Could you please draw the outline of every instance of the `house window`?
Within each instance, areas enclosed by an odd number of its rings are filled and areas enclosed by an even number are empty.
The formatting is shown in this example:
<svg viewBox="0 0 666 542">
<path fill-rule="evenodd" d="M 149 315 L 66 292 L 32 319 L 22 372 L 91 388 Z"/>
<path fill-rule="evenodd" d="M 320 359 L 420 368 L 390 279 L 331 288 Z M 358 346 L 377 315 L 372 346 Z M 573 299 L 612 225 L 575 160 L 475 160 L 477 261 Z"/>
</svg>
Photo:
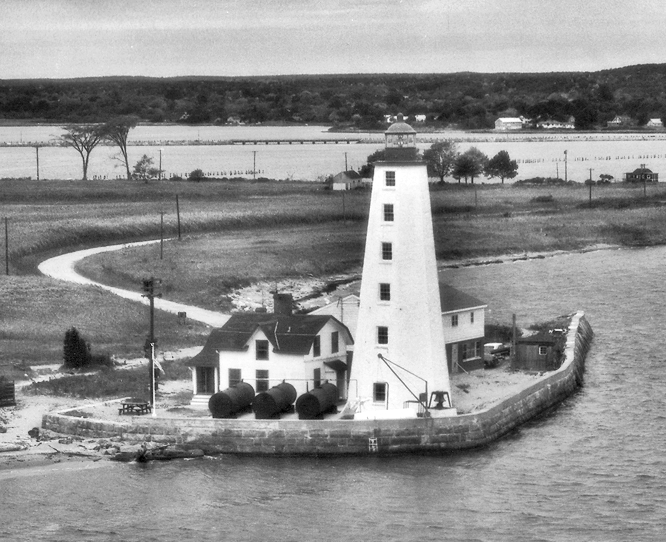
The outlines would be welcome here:
<svg viewBox="0 0 666 542">
<path fill-rule="evenodd" d="M 458 325 L 458 315 L 456 314 L 451 316 L 451 326 L 453 327 L 457 327 Z"/>
<path fill-rule="evenodd" d="M 382 242 L 382 260 L 392 260 L 392 243 L 388 242 Z"/>
<path fill-rule="evenodd" d="M 377 329 L 377 340 L 378 344 L 382 344 L 383 345 L 388 344 L 388 327 L 384 326 L 378 326 Z"/>
<path fill-rule="evenodd" d="M 395 171 L 386 171 L 385 174 L 385 185 L 388 187 L 394 187 L 395 185 Z"/>
<path fill-rule="evenodd" d="M 464 360 L 468 359 L 468 346 L 466 343 L 462 343 L 461 346 L 462 360 Z"/>
<path fill-rule="evenodd" d="M 232 387 L 238 384 L 242 381 L 241 376 L 241 369 L 234 369 L 230 368 L 228 371 L 229 383 L 229 387 Z"/>
<path fill-rule="evenodd" d="M 385 403 L 387 399 L 387 384 L 382 382 L 377 382 L 373 384 L 373 401 L 378 402 Z"/>
<path fill-rule="evenodd" d="M 257 393 L 269 390 L 269 370 L 256 370 L 256 391 Z"/>
<path fill-rule="evenodd" d="M 471 312 L 470 315 L 470 323 L 473 324 L 474 322 L 474 312 Z"/>
<path fill-rule="evenodd" d="M 474 357 L 480 357 L 481 353 L 481 345 L 480 341 L 476 341 L 474 344 Z"/>
<path fill-rule="evenodd" d="M 314 387 L 317 388 L 321 386 L 321 370 L 320 368 L 316 368 L 313 372 Z"/>
<path fill-rule="evenodd" d="M 314 337 L 313 350 L 313 357 L 317 357 L 321 355 L 321 349 L 320 336 L 318 335 Z"/>
<path fill-rule="evenodd" d="M 379 292 L 380 300 L 383 301 L 390 301 L 391 299 L 391 288 L 389 283 L 380 283 L 379 288 Z"/>
<path fill-rule="evenodd" d="M 384 210 L 384 221 L 389 222 L 393 222 L 394 220 L 394 205 L 392 204 L 384 204 L 383 208 Z"/>
<path fill-rule="evenodd" d="M 212 367 L 196 367 L 196 393 L 201 394 L 211 394 L 215 393 L 215 369 Z"/>
<path fill-rule="evenodd" d="M 258 340 L 255 342 L 256 350 L 256 360 L 265 360 L 269 359 L 269 340 Z"/>
<path fill-rule="evenodd" d="M 337 353 L 339 349 L 339 332 L 335 331 L 331 333 L 331 352 L 333 353 Z"/>
<path fill-rule="evenodd" d="M 539 350 L 538 351 L 539 355 L 543 356 L 547 355 L 548 349 L 548 347 L 546 346 L 539 346 Z"/>
</svg>

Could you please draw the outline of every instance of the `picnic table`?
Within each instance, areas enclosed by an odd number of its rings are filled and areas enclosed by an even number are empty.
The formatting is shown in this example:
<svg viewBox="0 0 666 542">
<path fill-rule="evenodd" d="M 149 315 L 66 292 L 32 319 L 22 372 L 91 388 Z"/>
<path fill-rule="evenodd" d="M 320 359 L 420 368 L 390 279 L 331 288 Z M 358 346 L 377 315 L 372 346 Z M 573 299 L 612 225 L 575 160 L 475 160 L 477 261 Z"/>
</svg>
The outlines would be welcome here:
<svg viewBox="0 0 666 542">
<path fill-rule="evenodd" d="M 151 404 L 147 401 L 139 398 L 132 398 L 121 401 L 121 406 L 118 410 L 119 415 L 125 415 L 123 414 L 134 415 L 140 415 L 151 412 L 152 408 Z"/>
</svg>

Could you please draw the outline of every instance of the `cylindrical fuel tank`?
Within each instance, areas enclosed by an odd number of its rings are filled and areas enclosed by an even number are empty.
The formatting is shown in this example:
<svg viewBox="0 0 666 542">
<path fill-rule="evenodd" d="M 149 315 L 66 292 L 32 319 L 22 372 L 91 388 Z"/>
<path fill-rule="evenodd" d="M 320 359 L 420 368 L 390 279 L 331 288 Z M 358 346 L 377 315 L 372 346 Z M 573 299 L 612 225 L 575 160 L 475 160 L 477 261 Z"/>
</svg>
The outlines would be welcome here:
<svg viewBox="0 0 666 542">
<path fill-rule="evenodd" d="M 336 406 L 338 398 L 338 390 L 335 385 L 328 383 L 321 384 L 321 386 L 303 394 L 297 399 L 296 406 L 296 410 L 300 419 L 304 420 L 311 419 L 316 419 L 322 416 L 326 412 L 333 409 Z"/>
<path fill-rule="evenodd" d="M 254 388 L 249 384 L 241 382 L 236 385 L 214 394 L 209 400 L 208 406 L 213 418 L 230 418 L 240 411 L 247 408 L 251 405 L 254 398 Z"/>
<path fill-rule="evenodd" d="M 284 382 L 273 387 L 268 390 L 257 394 L 253 401 L 252 406 L 256 419 L 270 419 L 279 417 L 280 413 L 287 411 L 293 404 L 297 396 L 297 392 L 293 385 Z"/>
</svg>

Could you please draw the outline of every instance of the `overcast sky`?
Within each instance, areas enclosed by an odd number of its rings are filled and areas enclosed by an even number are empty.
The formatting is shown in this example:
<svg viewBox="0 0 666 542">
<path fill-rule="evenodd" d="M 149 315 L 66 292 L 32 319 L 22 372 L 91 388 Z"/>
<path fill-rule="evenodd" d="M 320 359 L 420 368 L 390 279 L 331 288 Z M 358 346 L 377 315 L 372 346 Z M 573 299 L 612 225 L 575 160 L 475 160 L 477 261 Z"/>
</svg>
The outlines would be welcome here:
<svg viewBox="0 0 666 542">
<path fill-rule="evenodd" d="M 411 73 L 591 71 L 637 64 L 666 62 L 666 1 L 655 0 L 0 0 L 0 79 L 23 78 L 60 78 L 117 75 L 139 75 L 163 77 L 185 75 L 252 75 L 336 73 Z"/>
</svg>

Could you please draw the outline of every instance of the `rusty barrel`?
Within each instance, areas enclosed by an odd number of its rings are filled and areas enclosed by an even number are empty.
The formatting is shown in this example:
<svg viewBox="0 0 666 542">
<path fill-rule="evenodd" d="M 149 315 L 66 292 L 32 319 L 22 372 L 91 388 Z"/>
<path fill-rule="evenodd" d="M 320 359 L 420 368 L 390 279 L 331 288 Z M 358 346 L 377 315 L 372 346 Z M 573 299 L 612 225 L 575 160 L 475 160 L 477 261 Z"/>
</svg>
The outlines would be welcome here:
<svg viewBox="0 0 666 542">
<path fill-rule="evenodd" d="M 268 390 L 257 394 L 253 401 L 252 406 L 256 419 L 267 419 L 278 418 L 281 413 L 290 409 L 297 397 L 297 392 L 293 385 L 283 382 L 273 387 Z"/>
<path fill-rule="evenodd" d="M 208 406 L 213 418 L 229 418 L 233 417 L 239 412 L 250 407 L 254 398 L 254 388 L 249 384 L 241 382 L 233 386 L 222 391 L 215 393 L 209 400 Z"/>
<path fill-rule="evenodd" d="M 324 413 L 335 408 L 338 398 L 338 390 L 335 385 L 328 383 L 321 384 L 321 386 L 303 394 L 297 400 L 296 405 L 296 409 L 299 419 L 304 420 L 320 418 Z"/>
</svg>

